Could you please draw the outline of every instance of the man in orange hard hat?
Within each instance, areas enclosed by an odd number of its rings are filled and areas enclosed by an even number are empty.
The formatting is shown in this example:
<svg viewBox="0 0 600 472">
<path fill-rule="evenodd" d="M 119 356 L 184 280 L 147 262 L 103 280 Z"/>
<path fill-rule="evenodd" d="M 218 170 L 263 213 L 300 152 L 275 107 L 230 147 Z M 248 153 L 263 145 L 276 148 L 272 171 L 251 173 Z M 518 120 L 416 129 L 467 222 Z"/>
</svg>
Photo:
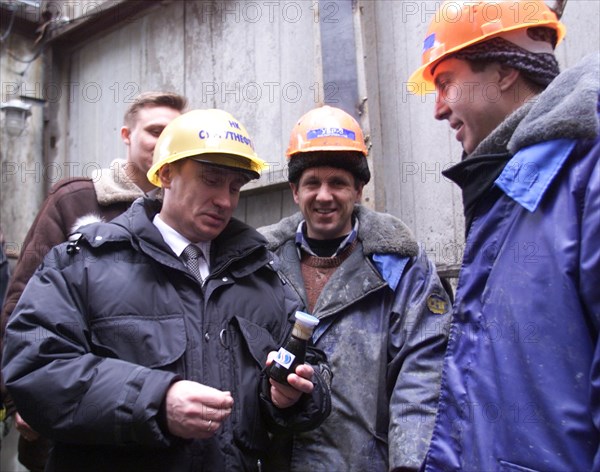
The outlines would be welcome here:
<svg viewBox="0 0 600 472">
<path fill-rule="evenodd" d="M 561 75 L 553 50 L 566 33 L 556 14 L 542 0 L 509 1 L 444 2 L 431 24 L 425 40 L 422 66 L 410 77 L 412 91 L 436 90 L 435 119 L 448 121 L 463 149 L 463 161 L 443 173 L 463 189 L 467 248 L 460 273 L 449 344 L 445 360 L 438 415 L 425 465 L 425 471 L 452 470 L 477 471 L 508 470 L 600 470 L 600 185 L 600 149 L 598 107 L 600 84 L 600 64 L 597 52 Z"/>
<path fill-rule="evenodd" d="M 25 421 L 54 442 L 45 471 L 227 471 L 262 470 L 269 448 L 269 431 L 306 430 L 316 426 L 329 414 L 329 388 L 309 364 L 300 364 L 288 378 L 289 386 L 268 380 L 263 373 L 269 351 L 274 351 L 292 331 L 288 321 L 301 302 L 284 281 L 261 235 L 233 217 L 242 185 L 259 176 L 266 164 L 256 154 L 244 125 L 223 110 L 194 110 L 174 118 L 158 137 L 147 179 L 165 192 L 162 201 L 149 198 L 136 200 L 126 212 L 110 222 L 84 225 L 75 239 L 53 248 L 27 286 L 7 326 L 3 363 L 6 385 Z"/>
<path fill-rule="evenodd" d="M 332 369 L 332 415 L 314 431 L 289 436 L 278 435 L 273 453 L 274 469 L 302 472 L 417 470 L 422 463 L 430 437 L 436 412 L 440 374 L 449 320 L 450 302 L 433 265 L 403 222 L 391 215 L 371 211 L 360 204 L 363 187 L 370 179 L 366 148 L 362 131 L 354 118 L 339 108 L 324 106 L 310 111 L 300 118 L 291 133 L 288 151 L 288 178 L 299 212 L 274 225 L 261 229 L 273 251 L 279 256 L 284 274 L 302 297 L 309 311 L 321 320 L 312 337 L 315 346 L 325 352 Z"/>
</svg>

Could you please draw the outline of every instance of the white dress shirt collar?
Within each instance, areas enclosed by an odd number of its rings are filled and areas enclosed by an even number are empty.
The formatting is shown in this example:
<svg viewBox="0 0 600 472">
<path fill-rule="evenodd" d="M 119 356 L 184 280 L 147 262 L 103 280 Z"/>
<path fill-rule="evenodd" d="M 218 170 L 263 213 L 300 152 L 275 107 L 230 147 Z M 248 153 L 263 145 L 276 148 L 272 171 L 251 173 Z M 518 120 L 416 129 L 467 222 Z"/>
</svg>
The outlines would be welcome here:
<svg viewBox="0 0 600 472">
<path fill-rule="evenodd" d="M 202 251 L 207 270 L 209 266 L 210 256 L 210 247 L 211 243 L 210 241 L 206 242 L 192 243 L 186 238 L 162 220 L 157 213 L 153 219 L 153 223 L 158 229 L 166 243 L 179 258 L 184 250 L 189 244 L 195 244 Z M 200 263 L 201 272 L 205 272 L 202 269 L 202 263 Z M 203 278 L 205 278 L 205 274 L 203 274 Z"/>
</svg>

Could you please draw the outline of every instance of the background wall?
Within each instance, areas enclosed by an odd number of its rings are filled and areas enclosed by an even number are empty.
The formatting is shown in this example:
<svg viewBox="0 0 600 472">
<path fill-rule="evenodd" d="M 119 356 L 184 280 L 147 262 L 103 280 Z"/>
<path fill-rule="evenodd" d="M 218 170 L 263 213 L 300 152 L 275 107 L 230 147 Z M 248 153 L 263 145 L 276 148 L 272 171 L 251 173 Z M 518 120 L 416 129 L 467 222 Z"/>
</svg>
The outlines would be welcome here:
<svg viewBox="0 0 600 472">
<path fill-rule="evenodd" d="M 244 191 L 236 216 L 256 226 L 272 223 L 296 210 L 286 183 L 284 152 L 292 125 L 303 113 L 325 102 L 346 109 L 361 122 L 369 141 L 373 179 L 365 191 L 364 204 L 397 215 L 410 226 L 440 266 L 456 266 L 461 259 L 463 240 L 462 198 L 456 186 L 445 179 L 440 172 L 460 159 L 461 149 L 446 123 L 433 120 L 433 96 L 422 97 L 408 94 L 406 80 L 419 64 L 422 40 L 439 1 L 383 0 L 297 1 L 108 1 L 43 2 L 37 11 L 20 6 L 19 15 L 30 21 L 29 39 L 11 34 L 10 45 L 23 58 L 36 49 L 33 40 L 45 47 L 38 66 L 31 65 L 25 74 L 18 74 L 22 67 L 7 55 L 7 45 L 2 44 L 2 98 L 20 82 L 20 94 L 45 99 L 45 105 L 35 107 L 28 134 L 17 142 L 3 142 L 3 192 L 0 213 L 7 238 L 18 246 L 48 188 L 61 177 L 90 174 L 95 168 L 107 166 L 114 157 L 124 157 L 124 146 L 118 137 L 124 111 L 138 92 L 154 89 L 172 90 L 187 95 L 191 108 L 223 107 L 245 124 L 254 139 L 259 155 L 271 164 L 270 171 Z M 573 0 L 568 2 L 563 20 L 568 28 L 567 39 L 556 49 L 562 68 L 569 67 L 600 45 L 600 3 L 596 0 Z M 42 171 L 34 177 L 22 166 L 19 175 L 11 175 L 12 163 L 40 163 Z M 45 36 L 39 30 L 45 9 L 53 14 Z"/>
<path fill-rule="evenodd" d="M 43 109 L 39 106 L 32 105 L 28 129 L 19 137 L 10 137 L 6 131 L 3 120 L 0 135 L 0 228 L 4 234 L 8 251 L 14 252 L 19 250 L 19 242 L 33 220 L 44 197 L 44 186 L 42 141 L 43 125 Z M 10 36 L 4 36 L 4 28 L 0 34 L 4 39 L 0 45 L 0 67 L 1 89 L 0 98 L 2 102 L 6 102 L 41 83 L 43 72 L 43 58 L 36 54 L 36 49 L 33 44 L 33 38 L 25 34 L 16 27 L 14 21 Z"/>
</svg>

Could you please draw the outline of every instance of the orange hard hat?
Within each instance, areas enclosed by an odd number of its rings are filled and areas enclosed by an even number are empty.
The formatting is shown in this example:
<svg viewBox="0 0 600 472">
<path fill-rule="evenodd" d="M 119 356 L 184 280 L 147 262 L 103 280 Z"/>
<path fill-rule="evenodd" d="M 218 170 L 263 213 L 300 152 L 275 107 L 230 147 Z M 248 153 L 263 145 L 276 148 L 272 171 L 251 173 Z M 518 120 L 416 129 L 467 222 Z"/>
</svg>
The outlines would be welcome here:
<svg viewBox="0 0 600 472">
<path fill-rule="evenodd" d="M 565 37 L 566 27 L 558 19 L 556 13 L 549 8 L 543 0 L 498 0 L 476 1 L 454 0 L 443 2 L 431 22 L 423 44 L 422 65 L 408 78 L 411 92 L 421 94 L 434 91 L 432 72 L 433 67 L 442 60 L 452 54 L 471 45 L 496 37 L 502 37 L 531 52 L 553 52 L 553 45 L 540 41 L 535 41 L 528 37 L 526 29 L 536 27 L 545 27 L 553 29 L 557 34 L 557 44 Z"/>
<path fill-rule="evenodd" d="M 358 123 L 351 115 L 340 109 L 326 105 L 312 110 L 301 117 L 292 130 L 286 156 L 290 158 L 296 154 L 318 151 L 352 151 L 359 152 L 366 156 L 368 152 L 365 143 L 363 133 Z"/>
</svg>

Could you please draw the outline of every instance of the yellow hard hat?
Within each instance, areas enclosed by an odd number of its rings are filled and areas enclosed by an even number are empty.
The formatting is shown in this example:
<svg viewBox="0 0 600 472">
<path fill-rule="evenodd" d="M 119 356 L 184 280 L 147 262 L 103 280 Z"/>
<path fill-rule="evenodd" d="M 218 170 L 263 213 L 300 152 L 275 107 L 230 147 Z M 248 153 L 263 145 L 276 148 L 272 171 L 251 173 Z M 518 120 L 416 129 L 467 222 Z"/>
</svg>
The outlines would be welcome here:
<svg viewBox="0 0 600 472">
<path fill-rule="evenodd" d="M 260 177 L 261 171 L 267 167 L 266 162 L 259 158 L 254 150 L 253 143 L 244 126 L 230 114 L 226 111 L 215 109 L 193 110 L 177 117 L 166 126 L 157 140 L 153 156 L 153 164 L 147 174 L 148 181 L 160 188 L 161 184 L 158 175 L 158 171 L 163 165 L 185 158 L 192 157 L 199 161 L 242 170 L 249 172 L 256 178 Z"/>
<path fill-rule="evenodd" d="M 557 31 L 557 44 L 565 37 L 566 27 L 559 20 L 555 12 L 549 8 L 543 0 L 496 0 L 476 1 L 455 0 L 443 2 L 430 23 L 423 45 L 422 64 L 410 77 L 408 83 L 413 93 L 420 94 L 434 91 L 433 84 L 432 70 L 435 65 L 452 54 L 471 45 L 496 37 L 502 37 L 532 52 L 552 52 L 552 46 L 540 41 L 533 41 L 525 34 L 528 28 L 547 27 Z M 547 45 L 547 50 L 536 49 Z"/>
</svg>

